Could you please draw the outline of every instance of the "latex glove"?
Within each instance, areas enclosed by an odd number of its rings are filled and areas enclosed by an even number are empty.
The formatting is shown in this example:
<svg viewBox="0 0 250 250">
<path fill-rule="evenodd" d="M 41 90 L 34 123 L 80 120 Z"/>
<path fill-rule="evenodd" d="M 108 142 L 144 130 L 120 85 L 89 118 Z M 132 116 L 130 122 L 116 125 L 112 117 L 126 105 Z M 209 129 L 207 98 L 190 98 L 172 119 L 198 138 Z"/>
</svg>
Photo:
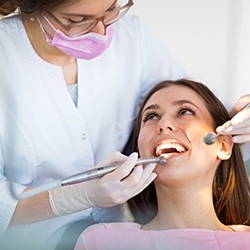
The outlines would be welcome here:
<svg viewBox="0 0 250 250">
<path fill-rule="evenodd" d="M 139 193 L 144 189 L 155 179 L 156 175 L 153 171 L 157 163 L 149 164 L 144 167 L 141 165 L 134 167 L 134 166 L 137 161 L 138 157 L 138 153 L 132 153 L 122 165 L 112 173 L 106 175 L 100 179 L 92 180 L 89 184 L 86 190 L 87 196 L 91 202 L 93 206 L 104 207 L 108 207 L 123 203 Z M 111 160 L 101 162 L 98 166 L 102 166 L 113 162 L 111 156 Z M 120 152 L 116 152 L 116 157 L 119 157 Z"/>
<path fill-rule="evenodd" d="M 122 165 L 111 173 L 107 174 L 101 178 L 77 184 L 67 186 L 49 191 L 49 198 L 51 207 L 55 215 L 59 216 L 76 212 L 92 207 L 109 207 L 126 202 L 126 201 L 139 193 L 145 188 L 155 179 L 156 175 L 153 171 L 156 165 L 157 164 L 149 164 L 144 167 L 140 165 L 133 168 L 138 158 L 138 153 L 132 153 L 129 157 L 125 156 L 118 152 L 114 152 L 109 158 L 100 162 L 96 167 L 100 167 L 117 162 L 124 161 Z"/>
<path fill-rule="evenodd" d="M 216 132 L 222 134 L 229 134 L 233 135 L 233 141 L 236 143 L 241 143 L 250 142 L 250 107 L 245 109 L 243 108 L 247 106 L 246 105 L 250 104 L 250 94 L 247 95 L 243 96 L 238 100 L 238 101 L 234 107 L 234 113 L 236 113 L 231 120 L 228 121 L 221 126 L 217 127 Z"/>
</svg>

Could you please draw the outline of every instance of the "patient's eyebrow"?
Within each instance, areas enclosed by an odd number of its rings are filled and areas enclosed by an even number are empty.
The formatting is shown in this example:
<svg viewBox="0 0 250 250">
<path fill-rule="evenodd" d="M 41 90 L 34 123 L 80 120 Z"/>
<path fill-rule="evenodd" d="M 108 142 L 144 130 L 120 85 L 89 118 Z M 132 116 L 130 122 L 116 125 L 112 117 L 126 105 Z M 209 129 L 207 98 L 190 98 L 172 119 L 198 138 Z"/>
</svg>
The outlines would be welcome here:
<svg viewBox="0 0 250 250">
<path fill-rule="evenodd" d="M 148 110 L 153 109 L 160 109 L 160 106 L 156 104 L 153 104 L 147 107 L 143 110 L 143 113 Z"/>
<path fill-rule="evenodd" d="M 192 105 L 196 107 L 198 110 L 199 108 L 199 107 L 189 100 L 187 100 L 183 99 L 183 100 L 174 101 L 173 104 L 175 106 L 180 106 L 187 103 Z"/>
<path fill-rule="evenodd" d="M 198 109 L 200 108 L 195 104 L 189 100 L 182 99 L 182 100 L 173 101 L 173 106 L 180 106 L 187 103 L 192 105 L 196 107 Z M 156 110 L 161 108 L 160 107 L 158 104 L 153 104 L 149 106 L 144 109 L 142 113 L 143 113 L 148 110 L 152 109 Z"/>
</svg>

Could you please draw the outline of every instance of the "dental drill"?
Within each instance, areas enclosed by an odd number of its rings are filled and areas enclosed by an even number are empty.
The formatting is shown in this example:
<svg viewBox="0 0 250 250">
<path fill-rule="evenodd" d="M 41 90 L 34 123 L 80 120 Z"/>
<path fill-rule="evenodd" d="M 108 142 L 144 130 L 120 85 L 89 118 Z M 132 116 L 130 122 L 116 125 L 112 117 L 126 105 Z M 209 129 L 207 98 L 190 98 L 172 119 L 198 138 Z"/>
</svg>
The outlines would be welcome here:
<svg viewBox="0 0 250 250">
<path fill-rule="evenodd" d="M 119 162 L 111 165 L 101 167 L 90 170 L 67 177 L 62 179 L 53 181 L 47 184 L 45 184 L 35 188 L 22 193 L 23 194 L 17 195 L 14 189 L 12 183 L 11 185 L 11 190 L 13 194 L 13 195 L 16 199 L 21 200 L 26 199 L 39 194 L 46 191 L 60 187 L 79 183 L 99 178 L 113 171 L 119 167 L 120 167 L 123 162 Z M 135 166 L 148 164 L 153 163 L 158 163 L 162 165 L 166 165 L 166 160 L 163 156 L 161 157 L 143 158 L 139 158 L 135 164 Z"/>
</svg>

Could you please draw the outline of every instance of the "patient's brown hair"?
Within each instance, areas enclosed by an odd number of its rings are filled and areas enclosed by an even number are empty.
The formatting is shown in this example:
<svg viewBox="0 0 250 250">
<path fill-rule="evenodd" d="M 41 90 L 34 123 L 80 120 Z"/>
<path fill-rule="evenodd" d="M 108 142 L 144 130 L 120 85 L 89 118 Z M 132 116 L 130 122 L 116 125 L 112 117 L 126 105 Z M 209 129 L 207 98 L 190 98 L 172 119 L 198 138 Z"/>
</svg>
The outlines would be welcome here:
<svg viewBox="0 0 250 250">
<path fill-rule="evenodd" d="M 235 144 L 233 147 L 230 159 L 221 162 L 216 171 L 213 182 L 213 200 L 216 213 L 220 221 L 226 225 L 235 224 L 241 224 L 250 225 L 250 185 L 239 145 Z M 149 98 L 157 91 L 172 85 L 184 86 L 196 92 L 203 100 L 213 120 L 214 129 L 215 128 L 230 119 L 230 117 L 225 107 L 219 100 L 204 84 L 186 79 L 181 79 L 174 81 L 164 81 L 155 86 L 147 95 L 143 102 L 135 125 L 133 143 L 133 150 L 138 151 L 137 143 L 141 122 L 142 111 Z M 144 224 L 153 219 L 157 212 L 157 201 L 155 189 L 152 182 L 146 189 L 136 196 L 128 201 L 129 207 L 137 223 Z"/>
</svg>

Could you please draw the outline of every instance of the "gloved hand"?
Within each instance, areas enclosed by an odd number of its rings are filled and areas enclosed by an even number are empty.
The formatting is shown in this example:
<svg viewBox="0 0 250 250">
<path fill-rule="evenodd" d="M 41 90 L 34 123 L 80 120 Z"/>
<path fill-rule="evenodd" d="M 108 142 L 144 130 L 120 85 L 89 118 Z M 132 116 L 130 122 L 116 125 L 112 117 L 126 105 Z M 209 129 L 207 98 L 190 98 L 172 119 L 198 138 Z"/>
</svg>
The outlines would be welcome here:
<svg viewBox="0 0 250 250">
<path fill-rule="evenodd" d="M 247 95 L 243 96 L 238 100 L 238 101 L 234 107 L 234 112 L 235 110 L 236 115 L 234 115 L 232 119 L 228 121 L 221 126 L 217 127 L 216 132 L 222 134 L 229 134 L 233 135 L 233 141 L 236 143 L 241 143 L 250 142 L 250 107 L 245 109 L 243 108 L 247 106 L 246 105 L 250 104 L 250 94 Z"/>
<path fill-rule="evenodd" d="M 147 165 L 144 167 L 140 165 L 133 168 L 138 158 L 138 153 L 133 153 L 128 157 L 118 152 L 115 152 L 105 160 L 101 161 L 96 167 L 100 167 L 121 161 L 125 161 L 122 165 L 111 173 L 107 174 L 101 178 L 77 184 L 66 186 L 49 191 L 49 198 L 51 207 L 55 215 L 59 216 L 84 210 L 91 207 L 109 207 L 124 203 L 129 199 L 136 195 L 145 188 L 155 179 L 156 175 L 153 171 L 157 163 Z"/>
</svg>

